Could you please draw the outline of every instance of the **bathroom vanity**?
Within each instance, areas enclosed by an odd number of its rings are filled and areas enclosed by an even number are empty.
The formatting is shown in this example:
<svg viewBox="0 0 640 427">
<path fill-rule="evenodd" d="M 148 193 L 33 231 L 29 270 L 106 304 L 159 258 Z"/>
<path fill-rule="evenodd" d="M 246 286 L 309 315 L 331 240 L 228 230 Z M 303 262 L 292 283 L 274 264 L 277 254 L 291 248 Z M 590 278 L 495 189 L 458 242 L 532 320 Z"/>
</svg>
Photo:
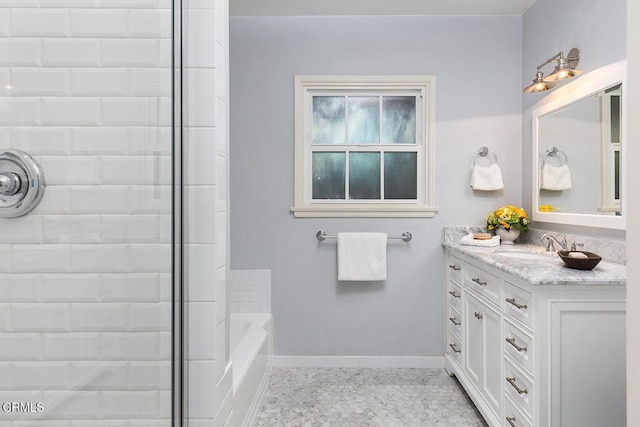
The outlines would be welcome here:
<svg viewBox="0 0 640 427">
<path fill-rule="evenodd" d="M 455 375 L 473 400 L 490 426 L 614 427 L 626 425 L 625 335 L 625 296 L 626 270 L 624 265 L 603 261 L 592 271 L 567 269 L 555 252 L 546 252 L 539 246 L 519 244 L 511 247 L 486 248 L 460 245 L 457 241 L 445 242 L 446 256 L 446 343 L 445 368 L 450 374 Z"/>
</svg>

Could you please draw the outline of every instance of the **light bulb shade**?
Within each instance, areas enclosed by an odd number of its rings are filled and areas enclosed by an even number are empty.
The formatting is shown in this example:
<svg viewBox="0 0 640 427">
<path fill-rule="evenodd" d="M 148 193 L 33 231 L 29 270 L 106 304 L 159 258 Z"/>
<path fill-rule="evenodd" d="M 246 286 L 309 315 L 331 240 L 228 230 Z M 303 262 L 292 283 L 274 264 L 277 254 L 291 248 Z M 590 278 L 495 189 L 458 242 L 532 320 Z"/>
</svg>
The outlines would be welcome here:
<svg viewBox="0 0 640 427">
<path fill-rule="evenodd" d="M 568 79 L 582 74 L 584 70 L 575 69 L 567 68 L 569 67 L 564 68 L 556 67 L 552 73 L 544 78 L 544 82 L 554 82 L 560 80 Z"/>
<path fill-rule="evenodd" d="M 542 73 L 539 70 L 536 77 L 533 81 L 533 83 L 523 89 L 523 93 L 536 93 L 545 91 L 553 88 L 558 85 L 553 81 L 547 81 L 543 77 Z"/>
</svg>

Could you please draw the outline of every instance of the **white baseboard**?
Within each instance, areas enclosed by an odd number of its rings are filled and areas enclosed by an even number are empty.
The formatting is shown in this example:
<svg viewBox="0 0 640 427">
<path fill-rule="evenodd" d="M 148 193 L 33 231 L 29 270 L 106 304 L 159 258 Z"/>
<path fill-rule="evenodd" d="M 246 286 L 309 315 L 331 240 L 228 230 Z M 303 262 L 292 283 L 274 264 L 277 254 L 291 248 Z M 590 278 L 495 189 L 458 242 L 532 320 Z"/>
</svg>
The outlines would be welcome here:
<svg viewBox="0 0 640 427">
<path fill-rule="evenodd" d="M 419 357 L 387 356 L 278 356 L 274 355 L 272 361 L 274 367 L 342 367 L 365 368 L 429 368 L 436 369 L 444 367 L 444 357 Z"/>
</svg>

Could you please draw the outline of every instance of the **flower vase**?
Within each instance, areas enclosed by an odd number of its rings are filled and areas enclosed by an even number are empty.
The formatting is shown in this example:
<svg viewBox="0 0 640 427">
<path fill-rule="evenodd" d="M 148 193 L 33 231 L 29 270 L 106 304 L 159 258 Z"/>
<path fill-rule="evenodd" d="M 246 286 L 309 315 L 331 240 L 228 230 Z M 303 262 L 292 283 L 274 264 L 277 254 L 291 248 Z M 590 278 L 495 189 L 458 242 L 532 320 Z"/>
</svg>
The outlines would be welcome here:
<svg viewBox="0 0 640 427">
<path fill-rule="evenodd" d="M 501 244 L 513 245 L 515 240 L 519 237 L 520 233 L 520 229 L 509 228 L 511 229 L 506 229 L 503 227 L 497 227 L 495 230 L 496 234 L 501 238 Z"/>
</svg>

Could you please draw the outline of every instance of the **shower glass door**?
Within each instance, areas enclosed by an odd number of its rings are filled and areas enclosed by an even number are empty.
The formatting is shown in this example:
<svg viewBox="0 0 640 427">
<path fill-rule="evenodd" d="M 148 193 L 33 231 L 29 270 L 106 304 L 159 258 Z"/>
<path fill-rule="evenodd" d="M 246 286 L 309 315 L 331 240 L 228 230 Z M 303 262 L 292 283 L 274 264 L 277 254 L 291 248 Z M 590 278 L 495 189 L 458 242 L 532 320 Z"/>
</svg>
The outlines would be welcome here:
<svg viewBox="0 0 640 427">
<path fill-rule="evenodd" d="M 180 244 L 174 238 L 174 211 L 180 204 L 172 165 L 180 151 L 173 125 L 178 125 L 173 80 L 174 13 L 171 0 L 3 0 L 0 7 L 0 400 L 0 426 L 60 426 L 69 427 L 170 426 L 181 405 L 173 403 L 180 387 L 180 346 L 174 346 L 180 307 L 173 299 L 180 296 L 172 278 L 179 276 Z M 30 212 L 21 205 L 31 201 L 26 194 L 37 186 L 30 176 L 20 174 L 12 159 L 25 153 L 34 159 L 46 182 L 42 199 Z M 22 208 L 24 216 L 10 217 Z M 3 154 L 11 159 L 3 163 Z"/>
</svg>

